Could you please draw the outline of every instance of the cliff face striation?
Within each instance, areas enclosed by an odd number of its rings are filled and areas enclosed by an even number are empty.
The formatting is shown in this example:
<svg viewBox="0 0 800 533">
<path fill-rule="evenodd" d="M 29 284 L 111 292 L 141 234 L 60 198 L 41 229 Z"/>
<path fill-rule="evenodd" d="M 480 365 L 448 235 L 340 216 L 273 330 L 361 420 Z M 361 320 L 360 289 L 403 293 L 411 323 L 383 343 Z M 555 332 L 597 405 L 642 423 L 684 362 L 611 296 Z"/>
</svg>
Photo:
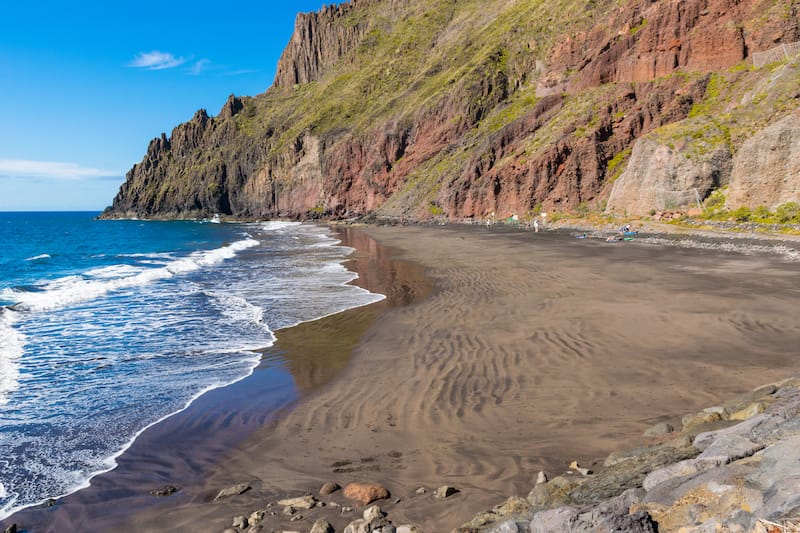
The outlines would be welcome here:
<svg viewBox="0 0 800 533">
<path fill-rule="evenodd" d="M 199 110 L 192 119 L 150 143 L 144 159 L 133 167 L 105 217 L 193 218 L 218 213 L 242 217 L 349 217 L 371 213 L 413 217 L 482 218 L 494 211 L 499 217 L 540 208 L 568 210 L 586 206 L 638 215 L 652 209 L 687 206 L 726 186 L 730 205 L 767 205 L 800 200 L 796 142 L 790 140 L 800 99 L 800 59 L 790 53 L 756 69 L 751 56 L 800 39 L 800 3 L 796 0 L 641 0 L 621 4 L 611 1 L 546 0 L 535 4 L 521 0 L 459 1 L 355 0 L 296 17 L 295 31 L 279 62 L 274 85 L 258 97 L 230 97 L 216 117 Z"/>
</svg>

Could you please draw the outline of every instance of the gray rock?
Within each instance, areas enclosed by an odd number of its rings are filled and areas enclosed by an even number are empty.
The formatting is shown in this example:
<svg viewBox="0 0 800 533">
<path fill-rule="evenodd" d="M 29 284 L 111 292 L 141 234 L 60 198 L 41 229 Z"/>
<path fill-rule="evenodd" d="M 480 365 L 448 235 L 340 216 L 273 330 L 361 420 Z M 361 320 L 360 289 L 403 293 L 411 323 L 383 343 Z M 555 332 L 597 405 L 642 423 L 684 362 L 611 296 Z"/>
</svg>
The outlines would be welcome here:
<svg viewBox="0 0 800 533">
<path fill-rule="evenodd" d="M 310 533 L 334 533 L 334 527 L 326 521 L 321 519 L 315 522 L 310 531 Z"/>
<path fill-rule="evenodd" d="M 357 519 L 352 522 L 345 527 L 344 533 L 371 533 L 371 529 L 369 523 L 362 519 Z"/>
<path fill-rule="evenodd" d="M 688 459 L 656 470 L 647 475 L 642 483 L 642 487 L 648 492 L 652 490 L 663 483 L 681 478 L 686 478 L 703 472 L 715 466 L 712 462 L 700 461 L 696 459 Z"/>
<path fill-rule="evenodd" d="M 232 526 L 233 528 L 237 528 L 242 529 L 247 528 L 249 524 L 247 518 L 243 516 L 237 516 L 233 518 Z"/>
<path fill-rule="evenodd" d="M 353 508 L 348 506 L 342 506 L 341 509 L 341 514 L 345 514 L 348 513 L 353 512 Z"/>
<path fill-rule="evenodd" d="M 760 203 L 769 206 L 773 206 L 797 200 L 797 192 L 800 188 L 800 113 L 795 112 L 761 130 L 742 144 L 734 158 L 726 206 L 734 209 L 747 204 L 754 198 L 758 198 Z"/>
<path fill-rule="evenodd" d="M 673 463 L 695 457 L 700 451 L 691 446 L 678 447 L 661 446 L 649 450 L 607 468 L 599 474 L 592 477 L 587 478 L 569 493 L 569 499 L 563 504 L 572 505 L 581 505 L 592 504 L 621 494 L 628 489 L 640 487 L 646 476 L 653 471 Z M 541 487 L 551 486 L 552 482 Z"/>
<path fill-rule="evenodd" d="M 738 424 L 726 428 L 710 431 L 700 433 L 694 438 L 693 445 L 700 450 L 704 450 L 712 444 L 718 438 L 725 435 L 738 435 L 743 437 L 747 437 L 761 425 L 770 422 L 772 415 L 766 414 L 761 414 Z"/>
<path fill-rule="evenodd" d="M 424 487 L 420 487 L 416 489 L 415 493 L 418 495 L 422 495 L 427 493 L 427 489 Z"/>
<path fill-rule="evenodd" d="M 542 533 L 565 532 L 570 531 L 578 513 L 573 507 L 561 507 L 559 508 L 539 512 L 534 515 L 530 525 L 530 533 Z"/>
<path fill-rule="evenodd" d="M 693 204 L 695 188 L 703 198 L 714 187 L 718 185 L 721 178 L 727 178 L 730 174 L 732 158 L 730 150 L 725 143 L 716 143 L 706 146 L 705 138 L 693 139 L 682 149 L 660 143 L 656 139 L 642 136 L 636 141 L 626 169 L 614 183 L 607 204 L 607 211 L 637 215 L 645 215 L 651 209 L 663 210 Z M 702 130 L 708 138 L 721 137 L 723 132 L 712 123 Z M 661 191 L 683 191 L 683 194 L 666 194 Z"/>
<path fill-rule="evenodd" d="M 292 516 L 296 513 L 296 509 L 292 506 L 288 506 L 283 508 L 282 514 L 286 516 Z"/>
<path fill-rule="evenodd" d="M 753 442 L 749 439 L 735 434 L 724 434 L 719 436 L 697 457 L 697 461 L 707 462 L 715 465 L 723 465 L 742 458 L 749 457 L 764 448 L 763 444 Z"/>
<path fill-rule="evenodd" d="M 539 485 L 547 482 L 548 480 L 546 473 L 542 471 L 540 471 L 537 476 L 536 485 Z"/>
<path fill-rule="evenodd" d="M 509 520 L 504 522 L 490 530 L 488 533 L 527 533 L 530 531 L 528 525 L 522 525 L 517 522 L 513 520 Z"/>
<path fill-rule="evenodd" d="M 648 429 L 643 433 L 643 436 L 647 437 L 651 437 L 662 436 L 674 432 L 674 427 L 667 423 L 663 422 L 654 425 Z"/>
<path fill-rule="evenodd" d="M 239 483 L 230 487 L 220 490 L 214 500 L 216 501 L 225 498 L 236 496 L 244 493 L 251 489 L 251 486 L 247 483 Z"/>
<path fill-rule="evenodd" d="M 748 481 L 755 484 L 763 492 L 764 502 L 761 509 L 757 511 L 757 516 L 775 521 L 785 516 L 790 516 L 795 513 L 800 513 L 800 435 L 785 440 L 768 447 L 763 452 L 761 464 L 755 473 L 748 477 Z"/>
</svg>

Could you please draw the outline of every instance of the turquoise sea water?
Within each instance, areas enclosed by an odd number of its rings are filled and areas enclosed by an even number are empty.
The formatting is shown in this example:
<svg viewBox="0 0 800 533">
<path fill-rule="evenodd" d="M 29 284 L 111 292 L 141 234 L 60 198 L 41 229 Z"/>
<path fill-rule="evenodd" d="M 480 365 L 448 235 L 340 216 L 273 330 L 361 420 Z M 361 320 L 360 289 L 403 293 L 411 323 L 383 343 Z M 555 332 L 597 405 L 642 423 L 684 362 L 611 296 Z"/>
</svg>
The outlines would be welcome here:
<svg viewBox="0 0 800 533">
<path fill-rule="evenodd" d="M 260 359 L 254 350 L 271 345 L 277 329 L 376 301 L 382 297 L 347 284 L 356 276 L 341 265 L 352 250 L 339 245 L 324 227 L 288 222 L 225 224 L 202 222 L 96 221 L 93 213 L 0 213 L 0 440 L 0 520 L 18 509 L 83 488 L 93 475 L 113 468 L 115 459 L 145 427 L 181 410 L 202 393 L 248 376 Z"/>
</svg>

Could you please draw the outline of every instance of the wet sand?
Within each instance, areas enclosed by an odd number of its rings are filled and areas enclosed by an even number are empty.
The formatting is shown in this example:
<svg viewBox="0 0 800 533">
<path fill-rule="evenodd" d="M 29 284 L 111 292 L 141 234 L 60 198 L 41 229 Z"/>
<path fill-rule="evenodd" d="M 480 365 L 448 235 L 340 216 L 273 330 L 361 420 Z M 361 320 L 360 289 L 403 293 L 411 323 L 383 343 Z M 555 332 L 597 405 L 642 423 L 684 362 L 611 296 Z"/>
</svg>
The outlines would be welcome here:
<svg viewBox="0 0 800 533">
<path fill-rule="evenodd" d="M 680 416 L 797 371 L 800 324 L 796 316 L 800 265 L 771 258 L 630 243 L 609 244 L 599 240 L 499 228 L 406 226 L 348 229 L 345 239 L 359 249 L 354 265 L 364 286 L 391 294 L 387 301 L 280 332 L 276 346 L 265 355 L 265 363 L 251 378 L 203 397 L 188 410 L 147 431 L 120 460 L 120 467 L 52 508 L 24 511 L 11 519 L 33 531 L 103 530 L 223 531 L 235 515 L 247 514 L 276 499 L 318 490 L 324 481 L 377 481 L 402 501 L 382 505 L 394 523 L 419 523 L 427 533 L 447 531 L 511 495 L 527 495 L 540 469 L 556 475 L 575 459 L 588 466 L 613 451 L 633 447 L 647 427 L 661 420 L 679 424 Z M 417 486 L 434 487 L 454 484 L 461 492 L 443 501 L 413 494 Z M 279 514 L 266 520 L 266 529 L 309 530 L 317 509 L 304 521 L 292 524 Z M 250 482 L 254 489 L 231 500 L 210 503 L 219 489 L 243 481 Z M 146 493 L 164 482 L 182 487 L 174 496 L 155 498 Z M 327 518 L 340 530 L 354 517 Z"/>
</svg>

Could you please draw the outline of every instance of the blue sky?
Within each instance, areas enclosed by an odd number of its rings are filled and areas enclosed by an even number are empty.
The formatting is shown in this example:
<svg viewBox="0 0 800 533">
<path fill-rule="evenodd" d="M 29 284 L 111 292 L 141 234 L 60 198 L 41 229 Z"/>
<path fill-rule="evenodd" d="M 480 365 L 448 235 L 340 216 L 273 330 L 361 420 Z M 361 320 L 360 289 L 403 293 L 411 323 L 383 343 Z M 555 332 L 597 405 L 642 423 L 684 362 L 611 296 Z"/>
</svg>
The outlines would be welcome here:
<svg viewBox="0 0 800 533">
<path fill-rule="evenodd" d="M 255 95 L 265 91 L 273 81 L 276 63 L 293 30 L 296 12 L 315 11 L 328 2 L 314 0 L 205 2 L 201 0 L 134 1 L 4 1 L 0 21 L 0 210 L 100 210 L 110 204 L 127 171 L 144 156 L 149 140 L 191 118 L 197 109 L 204 108 L 214 116 L 230 94 Z"/>
</svg>

